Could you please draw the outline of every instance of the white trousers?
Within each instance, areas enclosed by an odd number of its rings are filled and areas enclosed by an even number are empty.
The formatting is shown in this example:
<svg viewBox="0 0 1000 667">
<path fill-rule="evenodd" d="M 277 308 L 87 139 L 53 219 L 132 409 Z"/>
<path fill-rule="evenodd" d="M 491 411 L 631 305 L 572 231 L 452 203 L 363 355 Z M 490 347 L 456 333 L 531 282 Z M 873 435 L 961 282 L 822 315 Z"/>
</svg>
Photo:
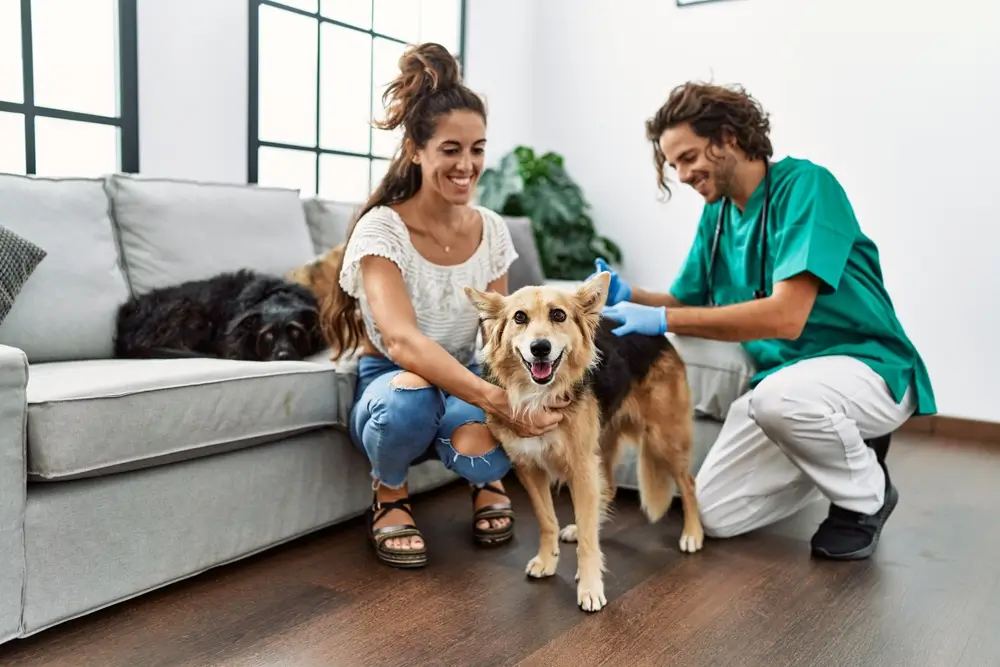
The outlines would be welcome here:
<svg viewBox="0 0 1000 667">
<path fill-rule="evenodd" d="M 893 432 L 914 412 L 915 404 L 911 391 L 897 405 L 883 379 L 863 363 L 847 356 L 833 356 L 805 360 L 775 372 L 733 403 L 719 435 L 695 479 L 705 533 L 714 537 L 728 537 L 745 533 L 780 520 L 823 498 L 846 509 L 872 515 L 882 507 L 886 480 L 875 454 L 862 440 Z"/>
</svg>

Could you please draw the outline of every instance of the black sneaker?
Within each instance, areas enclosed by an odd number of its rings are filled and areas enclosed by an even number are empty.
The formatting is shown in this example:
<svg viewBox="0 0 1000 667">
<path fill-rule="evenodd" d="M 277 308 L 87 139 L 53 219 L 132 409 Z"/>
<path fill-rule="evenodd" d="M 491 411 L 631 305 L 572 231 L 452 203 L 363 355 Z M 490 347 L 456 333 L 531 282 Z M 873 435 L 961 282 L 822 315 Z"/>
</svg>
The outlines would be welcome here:
<svg viewBox="0 0 1000 667">
<path fill-rule="evenodd" d="M 811 540 L 812 553 L 817 557 L 835 560 L 859 560 L 868 558 L 875 552 L 882 529 L 898 502 L 899 494 L 896 488 L 892 485 L 889 474 L 884 462 L 880 462 L 885 476 L 885 498 L 882 508 L 873 515 L 867 515 L 832 505 L 827 517 L 821 524 Z"/>
</svg>

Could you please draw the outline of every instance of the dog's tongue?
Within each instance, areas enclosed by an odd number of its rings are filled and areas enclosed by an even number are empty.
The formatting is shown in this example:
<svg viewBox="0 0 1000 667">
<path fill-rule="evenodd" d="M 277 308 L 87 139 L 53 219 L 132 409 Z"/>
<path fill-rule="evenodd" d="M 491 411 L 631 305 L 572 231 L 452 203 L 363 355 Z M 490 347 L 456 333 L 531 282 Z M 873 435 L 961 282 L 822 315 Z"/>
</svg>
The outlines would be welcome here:
<svg viewBox="0 0 1000 667">
<path fill-rule="evenodd" d="M 552 373 L 552 363 L 548 361 L 534 361 L 531 365 L 531 372 L 534 378 L 539 379 L 545 379 Z"/>
</svg>

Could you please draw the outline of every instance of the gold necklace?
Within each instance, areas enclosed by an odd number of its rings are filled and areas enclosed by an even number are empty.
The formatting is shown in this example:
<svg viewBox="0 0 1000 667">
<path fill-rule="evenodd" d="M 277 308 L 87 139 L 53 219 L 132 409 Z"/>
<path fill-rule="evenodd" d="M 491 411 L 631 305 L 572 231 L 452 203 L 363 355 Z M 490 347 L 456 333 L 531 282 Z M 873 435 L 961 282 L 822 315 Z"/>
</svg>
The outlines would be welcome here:
<svg viewBox="0 0 1000 667">
<path fill-rule="evenodd" d="M 430 227 L 425 224 L 424 228 L 427 233 L 431 236 L 432 240 L 443 249 L 446 254 L 450 254 L 450 245 L 444 244 L 441 243 L 431 230 Z"/>
</svg>

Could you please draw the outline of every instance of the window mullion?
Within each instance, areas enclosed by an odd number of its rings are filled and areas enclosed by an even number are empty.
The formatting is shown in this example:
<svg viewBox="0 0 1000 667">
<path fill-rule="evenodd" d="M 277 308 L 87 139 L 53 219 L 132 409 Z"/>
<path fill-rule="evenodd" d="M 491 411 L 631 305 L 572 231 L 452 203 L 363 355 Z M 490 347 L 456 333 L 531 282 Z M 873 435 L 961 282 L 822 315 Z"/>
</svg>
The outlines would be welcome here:
<svg viewBox="0 0 1000 667">
<path fill-rule="evenodd" d="M 25 133 L 25 166 L 27 174 L 36 174 L 35 141 L 34 86 L 33 71 L 33 52 L 31 12 L 31 0 L 21 0 L 21 26 L 22 62 L 23 94 Z"/>
</svg>

